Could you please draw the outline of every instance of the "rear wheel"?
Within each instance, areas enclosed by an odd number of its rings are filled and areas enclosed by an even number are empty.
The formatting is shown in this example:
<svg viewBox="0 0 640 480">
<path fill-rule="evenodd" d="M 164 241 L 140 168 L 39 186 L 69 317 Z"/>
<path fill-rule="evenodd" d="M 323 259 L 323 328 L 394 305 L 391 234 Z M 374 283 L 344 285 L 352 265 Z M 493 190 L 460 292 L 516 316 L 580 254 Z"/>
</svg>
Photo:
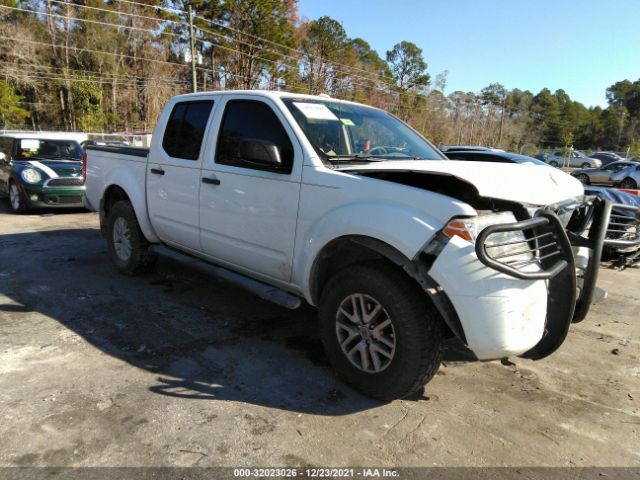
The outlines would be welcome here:
<svg viewBox="0 0 640 480">
<path fill-rule="evenodd" d="M 444 335 L 444 328 L 442 320 L 429 304 L 427 298 L 418 285 L 395 267 L 381 262 L 357 264 L 336 274 L 323 289 L 319 307 L 321 337 L 330 362 L 342 377 L 362 393 L 384 401 L 405 397 L 419 391 L 437 372 L 441 359 L 441 347 Z"/>
<path fill-rule="evenodd" d="M 575 176 L 579 181 L 586 185 L 588 185 L 590 184 L 590 180 L 587 174 L 579 174 Z"/>
<path fill-rule="evenodd" d="M 129 275 L 135 275 L 151 270 L 156 263 L 157 255 L 150 251 L 151 244 L 146 239 L 141 230 L 132 206 L 129 201 L 118 201 L 109 211 L 107 223 L 107 238 L 109 250 L 113 263 L 120 272 Z"/>
<path fill-rule="evenodd" d="M 637 184 L 635 180 L 629 177 L 626 177 L 621 183 L 621 188 L 630 189 L 637 189 Z"/>
<path fill-rule="evenodd" d="M 24 213 L 28 210 L 28 206 L 25 199 L 23 195 L 18 188 L 17 184 L 13 181 L 9 181 L 9 197 L 11 208 L 13 212 L 19 214 Z"/>
</svg>

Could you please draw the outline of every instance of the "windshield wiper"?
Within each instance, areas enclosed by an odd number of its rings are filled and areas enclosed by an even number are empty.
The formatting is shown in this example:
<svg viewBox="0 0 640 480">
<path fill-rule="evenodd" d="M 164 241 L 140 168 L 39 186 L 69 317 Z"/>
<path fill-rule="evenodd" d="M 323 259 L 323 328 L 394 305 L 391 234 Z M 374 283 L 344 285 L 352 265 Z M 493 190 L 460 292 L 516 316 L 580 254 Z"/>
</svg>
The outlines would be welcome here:
<svg viewBox="0 0 640 480">
<path fill-rule="evenodd" d="M 351 155 L 326 155 L 326 159 L 332 163 L 353 162 L 363 163 L 374 162 L 380 162 L 385 160 L 385 158 L 368 155 L 356 154 Z"/>
</svg>

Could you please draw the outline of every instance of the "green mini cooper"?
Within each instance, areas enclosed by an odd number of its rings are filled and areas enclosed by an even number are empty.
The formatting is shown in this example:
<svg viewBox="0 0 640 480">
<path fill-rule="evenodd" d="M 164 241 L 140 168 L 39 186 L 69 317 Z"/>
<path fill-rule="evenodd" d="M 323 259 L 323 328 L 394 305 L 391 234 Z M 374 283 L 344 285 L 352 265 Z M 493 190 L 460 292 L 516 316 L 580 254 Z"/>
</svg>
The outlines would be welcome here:
<svg viewBox="0 0 640 480">
<path fill-rule="evenodd" d="M 84 190 L 84 182 L 82 174 L 82 148 L 77 140 L 69 139 L 46 138 L 37 134 L 0 134 L 0 195 L 8 196 L 12 210 L 16 213 L 23 213 L 32 208 L 82 207 L 82 197 Z"/>
</svg>

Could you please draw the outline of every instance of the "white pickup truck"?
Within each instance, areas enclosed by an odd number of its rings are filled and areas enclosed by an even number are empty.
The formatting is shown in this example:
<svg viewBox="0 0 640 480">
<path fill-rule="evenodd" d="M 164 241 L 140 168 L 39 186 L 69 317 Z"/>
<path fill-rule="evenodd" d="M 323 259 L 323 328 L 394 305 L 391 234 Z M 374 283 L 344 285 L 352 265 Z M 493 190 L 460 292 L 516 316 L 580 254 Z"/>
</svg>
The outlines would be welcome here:
<svg viewBox="0 0 640 480">
<path fill-rule="evenodd" d="M 480 361 L 518 355 L 539 360 L 560 347 L 572 322 L 583 320 L 591 302 L 611 204 L 584 195 L 581 182 L 564 173 L 544 166 L 451 161 L 413 129 L 384 111 L 355 103 L 318 96 L 266 91 L 228 91 L 184 95 L 173 98 L 162 112 L 149 149 L 100 146 L 87 147 L 84 164 L 86 182 L 85 207 L 100 212 L 101 228 L 116 268 L 129 276 L 150 269 L 157 257 L 156 244 L 203 259 L 265 296 L 293 308 L 303 299 L 319 309 L 319 330 L 328 358 L 339 373 L 362 393 L 385 400 L 407 396 L 422 388 L 439 369 L 443 340 L 456 335 Z"/>
</svg>

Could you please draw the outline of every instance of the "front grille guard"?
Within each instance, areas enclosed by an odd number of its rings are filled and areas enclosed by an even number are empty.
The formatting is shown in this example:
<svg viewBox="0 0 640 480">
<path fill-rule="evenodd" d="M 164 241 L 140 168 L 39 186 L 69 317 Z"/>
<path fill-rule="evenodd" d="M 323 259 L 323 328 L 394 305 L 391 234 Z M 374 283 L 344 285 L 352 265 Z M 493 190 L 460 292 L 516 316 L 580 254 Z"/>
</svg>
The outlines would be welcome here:
<svg viewBox="0 0 640 480">
<path fill-rule="evenodd" d="M 500 272 L 520 279 L 529 280 L 550 279 L 557 275 L 569 265 L 566 259 L 572 257 L 571 245 L 558 216 L 551 212 L 544 212 L 533 218 L 514 223 L 491 225 L 482 230 L 477 239 L 475 249 L 478 257 L 482 263 Z M 504 242 L 497 242 L 489 243 L 490 237 L 496 234 L 505 232 L 523 232 L 523 240 Z M 511 246 L 514 251 L 498 255 L 494 253 L 499 247 Z M 514 260 L 514 256 L 529 255 L 526 260 Z M 539 269 L 535 272 L 528 269 L 529 265 L 538 265 Z"/>
<path fill-rule="evenodd" d="M 502 273 L 525 280 L 553 279 L 562 272 L 563 276 L 571 277 L 575 284 L 575 263 L 572 247 L 587 247 L 590 251 L 589 260 L 583 272 L 579 299 L 575 293 L 558 300 L 560 303 L 569 302 L 573 304 L 569 317 L 572 322 L 580 322 L 585 318 L 591 304 L 595 290 L 599 265 L 601 260 L 603 247 L 621 242 L 630 242 L 635 240 L 612 238 L 616 235 L 621 235 L 620 231 L 609 230 L 609 220 L 613 206 L 611 202 L 594 197 L 585 197 L 583 201 L 576 209 L 577 214 L 573 216 L 566 230 L 555 212 L 557 206 L 551 206 L 541 211 L 533 218 L 519 222 L 509 224 L 493 225 L 485 228 L 478 236 L 475 247 L 477 256 L 482 263 Z M 506 263 L 503 258 L 498 258 L 491 255 L 492 244 L 487 244 L 488 238 L 496 232 L 522 231 L 526 238 L 530 253 L 533 257 L 531 264 L 537 263 L 540 268 L 536 271 L 524 271 L 521 266 Z M 557 252 L 550 258 L 538 244 L 541 234 L 552 232 Z M 565 270 L 568 266 L 572 271 L 571 275 L 565 275 Z M 550 350 L 548 346 L 542 350 Z M 550 288 L 550 295 L 554 291 Z"/>
</svg>

